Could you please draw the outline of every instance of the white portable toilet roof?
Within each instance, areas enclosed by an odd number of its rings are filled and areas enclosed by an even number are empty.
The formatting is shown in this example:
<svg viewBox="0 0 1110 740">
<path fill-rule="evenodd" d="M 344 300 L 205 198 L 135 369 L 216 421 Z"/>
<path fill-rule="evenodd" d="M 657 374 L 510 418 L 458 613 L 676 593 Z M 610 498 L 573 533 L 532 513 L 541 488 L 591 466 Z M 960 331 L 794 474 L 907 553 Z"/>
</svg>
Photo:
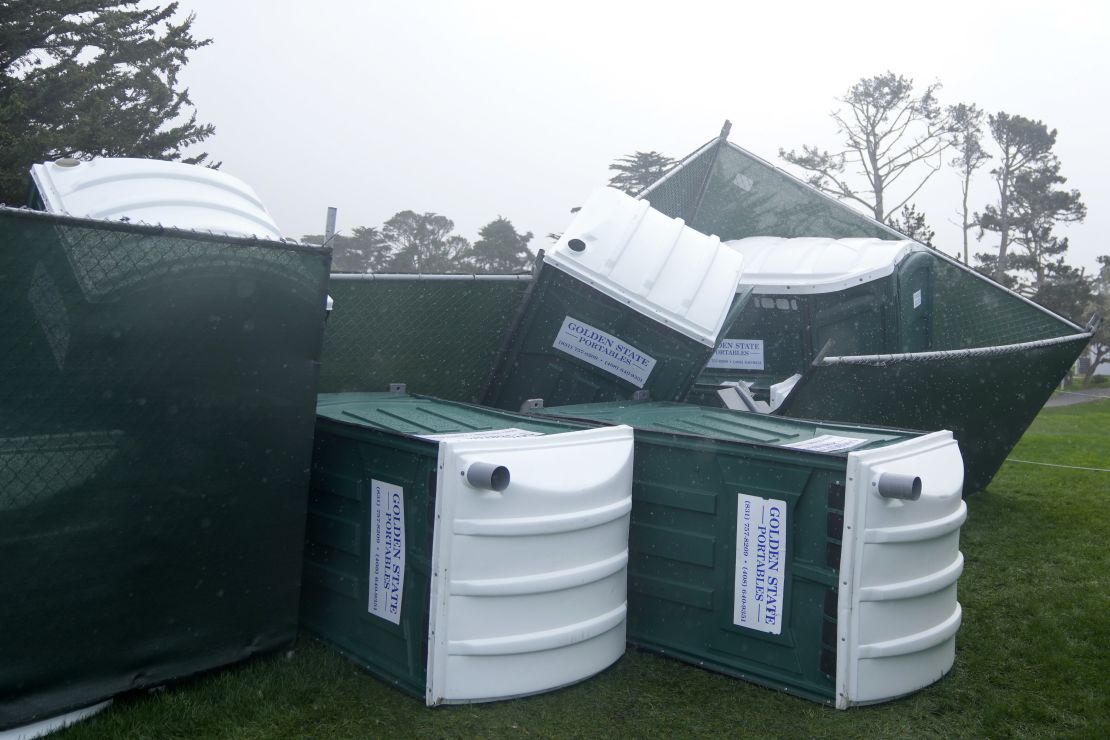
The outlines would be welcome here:
<svg viewBox="0 0 1110 740">
<path fill-rule="evenodd" d="M 99 158 L 88 161 L 65 159 L 33 165 L 30 172 L 47 211 L 84 218 L 132 222 L 235 236 L 282 240 L 280 230 L 253 189 L 235 177 L 203 166 L 158 160 L 125 158 Z"/>
<path fill-rule="evenodd" d="M 888 276 L 908 253 L 925 248 L 913 240 L 885 240 L 873 238 L 852 238 L 846 239 L 814 238 L 750 237 L 725 243 L 744 257 L 744 274 L 740 282 L 744 286 L 752 286 L 755 293 L 781 293 L 812 294 L 838 291 Z"/>
<path fill-rule="evenodd" d="M 544 257 L 545 262 L 589 284 L 617 301 L 702 343 L 714 347 L 732 303 L 741 274 L 743 260 L 739 252 L 723 246 L 718 237 L 703 234 L 651 208 L 649 204 L 611 188 L 602 188 L 590 197 L 557 243 Z"/>
</svg>

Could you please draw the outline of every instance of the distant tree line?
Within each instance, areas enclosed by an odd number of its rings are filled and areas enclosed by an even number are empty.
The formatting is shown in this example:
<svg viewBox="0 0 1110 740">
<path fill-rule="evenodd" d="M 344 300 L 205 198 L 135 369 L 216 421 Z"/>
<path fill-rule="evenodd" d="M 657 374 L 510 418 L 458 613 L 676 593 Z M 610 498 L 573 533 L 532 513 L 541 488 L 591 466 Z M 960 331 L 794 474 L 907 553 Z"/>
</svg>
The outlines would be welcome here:
<svg viewBox="0 0 1110 740">
<path fill-rule="evenodd" d="M 474 243 L 454 232 L 454 222 L 442 215 L 429 212 L 422 213 L 406 210 L 397 213 L 380 227 L 356 226 L 349 235 L 335 235 L 330 242 L 333 252 L 332 272 L 449 274 L 456 273 L 515 273 L 531 271 L 534 257 L 527 247 L 533 236 L 531 232 L 519 233 L 508 219 L 500 216 L 482 227 Z M 305 235 L 301 241 L 312 244 L 324 244 L 324 235 Z"/>
<path fill-rule="evenodd" d="M 1068 240 L 1057 233 L 1058 225 L 1084 220 L 1087 210 L 1078 190 L 1068 189 L 1054 148 L 1058 132 L 1042 122 L 1002 111 L 989 115 L 969 102 L 942 107 L 938 101 L 939 81 L 916 90 L 912 79 L 889 72 L 856 81 L 838 101 L 842 106 L 831 114 L 843 146 L 834 152 L 807 145 L 798 150 L 779 149 L 781 158 L 805 171 L 807 181 L 817 189 L 865 209 L 872 217 L 930 246 L 936 234 L 912 201 L 928 180 L 946 164 L 959 176 L 962 199 L 957 209 L 963 241 L 963 261 L 969 263 L 974 255 L 977 269 L 1008 286 L 1044 302 L 1065 302 L 1054 306 L 1068 314 L 1083 311 L 1075 304 L 1088 303 L 1094 280 L 1065 262 Z M 987 171 L 995 186 L 996 196 L 976 211 L 968 201 L 972 181 L 989 162 L 995 165 Z M 971 254 L 971 236 L 981 243 L 989 233 L 997 244 L 989 251 Z M 945 151 L 953 154 L 946 162 Z"/>
<path fill-rule="evenodd" d="M 355 227 L 349 235 L 334 236 L 330 243 L 333 249 L 332 272 L 381 273 L 475 273 L 504 274 L 530 271 L 535 257 L 527 248 L 533 237 L 531 232 L 520 234 L 509 220 L 501 216 L 482 227 L 474 243 L 454 233 L 454 222 L 437 213 L 418 213 L 406 210 L 396 214 L 380 227 Z M 635 153 L 617 158 L 608 168 L 614 172 L 608 184 L 632 195 L 647 187 L 675 164 L 673 159 L 653 151 Z M 324 244 L 324 235 L 305 235 L 301 240 L 310 244 Z M 548 234 L 551 238 L 558 239 L 559 234 Z"/>
</svg>

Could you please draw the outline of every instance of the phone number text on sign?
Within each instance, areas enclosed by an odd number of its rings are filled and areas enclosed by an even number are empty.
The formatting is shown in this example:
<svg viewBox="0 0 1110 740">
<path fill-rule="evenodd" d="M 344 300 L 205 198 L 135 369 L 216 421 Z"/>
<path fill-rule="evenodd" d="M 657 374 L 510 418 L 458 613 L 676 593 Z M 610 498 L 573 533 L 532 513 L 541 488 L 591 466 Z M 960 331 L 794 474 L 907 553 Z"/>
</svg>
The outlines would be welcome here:
<svg viewBox="0 0 1110 740">
<path fill-rule="evenodd" d="M 780 634 L 784 615 L 784 603 L 787 530 L 787 509 L 784 500 L 766 499 L 740 493 L 738 497 L 735 586 L 734 591 L 734 624 L 767 633 Z"/>
</svg>

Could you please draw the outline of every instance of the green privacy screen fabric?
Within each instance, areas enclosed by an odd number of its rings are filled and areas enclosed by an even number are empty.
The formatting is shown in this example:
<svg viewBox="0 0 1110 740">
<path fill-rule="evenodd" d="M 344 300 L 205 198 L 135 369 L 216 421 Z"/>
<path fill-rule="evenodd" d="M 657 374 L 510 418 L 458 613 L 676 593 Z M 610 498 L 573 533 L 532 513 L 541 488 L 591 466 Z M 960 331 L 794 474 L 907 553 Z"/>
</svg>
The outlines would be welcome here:
<svg viewBox="0 0 1110 740">
<path fill-rule="evenodd" d="M 315 398 L 330 250 L 0 209 L 0 730 L 83 706 L 124 691 L 157 685 L 287 644 L 295 635 Z"/>
<path fill-rule="evenodd" d="M 822 194 L 787 173 L 730 142 L 715 139 L 686 158 L 674 169 L 639 195 L 657 209 L 670 216 L 683 219 L 692 227 L 704 233 L 716 235 L 724 241 L 751 236 L 774 236 L 789 237 L 812 236 L 839 238 L 854 237 L 905 238 L 888 227 Z"/>
<path fill-rule="evenodd" d="M 1011 450 L 1045 404 L 1062 377 L 1091 338 L 1087 333 L 1036 342 L 979 349 L 865 357 L 826 357 L 808 370 L 776 413 L 797 418 L 823 419 L 928 430 L 944 428 L 952 432 L 960 445 L 965 471 L 964 493 L 974 492 L 987 486 Z"/>
<path fill-rule="evenodd" d="M 320 382 L 320 392 L 385 391 L 390 383 L 405 383 L 410 391 L 452 400 L 475 401 L 497 357 L 498 350 L 532 277 L 526 275 L 332 275 L 329 290 L 335 305 L 326 327 Z"/>
</svg>

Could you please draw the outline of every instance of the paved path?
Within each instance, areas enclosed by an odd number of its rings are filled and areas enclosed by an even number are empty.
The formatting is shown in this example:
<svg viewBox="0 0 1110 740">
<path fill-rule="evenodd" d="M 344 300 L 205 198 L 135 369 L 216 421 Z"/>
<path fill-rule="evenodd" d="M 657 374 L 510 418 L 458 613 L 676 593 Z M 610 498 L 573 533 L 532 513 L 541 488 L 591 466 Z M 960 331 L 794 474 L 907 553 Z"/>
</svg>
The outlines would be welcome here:
<svg viewBox="0 0 1110 740">
<path fill-rule="evenodd" d="M 1046 408 L 1075 405 L 1075 404 L 1086 403 L 1103 399 L 1110 399 L 1110 388 L 1105 388 L 1090 389 L 1079 391 L 1059 391 L 1052 396 L 1045 405 Z"/>
</svg>

